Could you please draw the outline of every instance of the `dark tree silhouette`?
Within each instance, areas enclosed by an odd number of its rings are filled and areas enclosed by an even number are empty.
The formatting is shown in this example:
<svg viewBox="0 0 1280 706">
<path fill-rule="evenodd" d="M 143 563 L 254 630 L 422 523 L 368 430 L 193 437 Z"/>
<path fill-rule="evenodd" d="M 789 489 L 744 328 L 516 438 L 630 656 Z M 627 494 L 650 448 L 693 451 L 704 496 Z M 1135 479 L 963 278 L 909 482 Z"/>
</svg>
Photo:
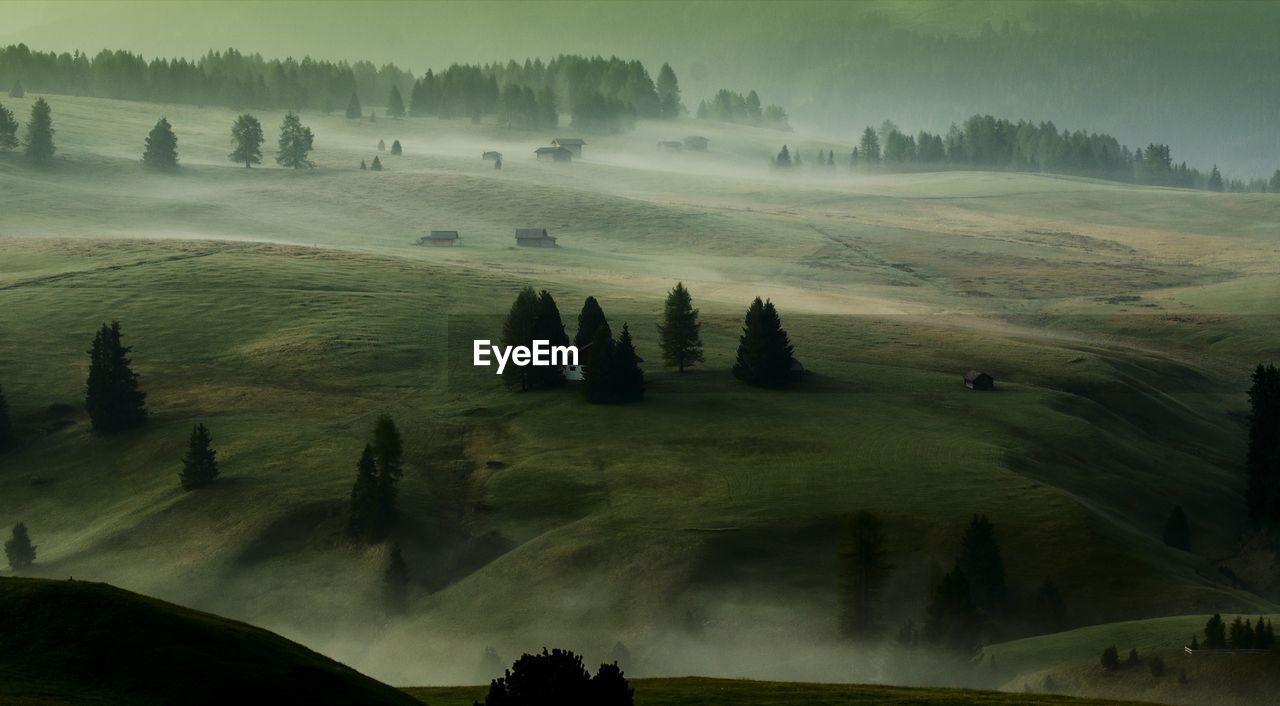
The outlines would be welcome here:
<svg viewBox="0 0 1280 706">
<path fill-rule="evenodd" d="M 1120 667 L 1120 660 L 1117 648 L 1113 645 L 1104 650 L 1100 658 L 1100 664 L 1106 670 L 1111 671 Z"/>
<path fill-rule="evenodd" d="M 614 401 L 627 403 L 642 401 L 644 393 L 645 385 L 643 372 L 639 365 L 643 360 L 636 352 L 628 326 L 625 322 L 614 351 L 611 367 L 611 373 Z"/>
<path fill-rule="evenodd" d="M 867 127 L 862 135 L 858 151 L 860 162 L 868 164 L 876 164 L 880 162 L 881 155 L 879 139 L 875 130 L 871 127 Z"/>
<path fill-rule="evenodd" d="M 787 168 L 792 166 L 792 160 L 789 149 L 787 145 L 783 145 L 783 147 L 773 160 L 774 167 Z"/>
<path fill-rule="evenodd" d="M 373 171 L 382 171 L 383 167 L 379 157 L 375 155 L 371 164 L 370 169 Z"/>
<path fill-rule="evenodd" d="M 386 151 L 386 146 L 384 140 L 380 139 L 377 148 L 380 153 Z"/>
<path fill-rule="evenodd" d="M 37 163 L 47 163 L 52 159 L 55 152 L 53 137 L 55 131 L 52 125 L 51 109 L 48 103 L 42 98 L 37 98 L 32 107 L 25 137 L 25 155 L 28 160 Z"/>
<path fill-rule="evenodd" d="M 25 97 L 25 92 L 21 80 L 16 80 L 8 94 L 12 98 L 21 98 Z"/>
<path fill-rule="evenodd" d="M 368 168 L 365 160 L 362 160 L 360 164 L 360 169 L 363 170 L 367 170 Z"/>
<path fill-rule="evenodd" d="M 622 671 L 616 664 L 601 666 L 593 678 L 583 665 L 582 658 L 570 651 L 556 649 L 549 651 L 544 648 L 540 655 L 523 654 L 503 676 L 492 681 L 483 706 L 634 706 L 634 691 L 628 684 Z"/>
<path fill-rule="evenodd" d="M 1216 192 L 1222 192 L 1224 187 L 1222 176 L 1217 167 L 1214 163 L 1206 183 L 1208 190 Z"/>
<path fill-rule="evenodd" d="M 398 86 L 392 86 L 388 100 L 386 115 L 395 118 L 402 118 L 405 114 L 405 105 L 400 91 Z"/>
<path fill-rule="evenodd" d="M 233 150 L 229 156 L 231 161 L 244 164 L 246 168 L 251 168 L 251 164 L 260 164 L 262 159 L 261 146 L 264 141 L 263 131 L 260 123 L 257 118 L 249 114 L 241 114 L 234 122 L 231 130 Z"/>
<path fill-rule="evenodd" d="M 19 145 L 17 134 L 19 125 L 12 111 L 0 104 L 0 149 L 7 150 L 15 148 Z"/>
<path fill-rule="evenodd" d="M 146 139 L 142 161 L 145 166 L 158 170 L 174 170 L 178 168 L 177 138 L 166 118 L 162 117 L 154 126 Z"/>
<path fill-rule="evenodd" d="M 345 114 L 347 119 L 360 119 L 363 115 L 362 107 L 356 92 L 353 92 L 348 103 Z"/>
<path fill-rule="evenodd" d="M 1 385 L 0 388 L 0 455 L 16 447 L 17 443 L 8 404 Z"/>
<path fill-rule="evenodd" d="M 535 340 L 544 340 L 554 347 L 569 346 L 569 340 L 557 305 L 552 295 L 546 290 L 542 290 L 537 297 L 534 308 L 534 318 L 530 335 L 529 346 Z M 530 366 L 525 373 L 528 389 L 554 388 L 566 383 L 561 366 Z"/>
<path fill-rule="evenodd" d="M 1224 649 L 1227 645 L 1227 641 L 1226 626 L 1219 614 L 1215 613 L 1206 623 L 1204 630 L 1205 637 L 1204 646 L 1205 649 Z"/>
<path fill-rule="evenodd" d="M 114 321 L 109 325 L 103 324 L 95 336 L 90 352 L 90 367 L 86 385 L 86 409 L 90 417 L 94 431 L 101 433 L 112 433 L 140 426 L 146 420 L 145 393 L 140 390 L 137 375 L 131 370 L 131 361 L 128 355 L 133 349 L 122 345 L 119 322 Z"/>
<path fill-rule="evenodd" d="M 534 328 L 539 312 L 539 297 L 532 287 L 526 286 L 518 294 L 510 309 L 501 333 L 501 345 L 511 347 L 532 345 Z M 514 389 L 527 390 L 531 388 L 532 382 L 530 374 L 531 368 L 508 363 L 502 374 L 505 384 Z"/>
<path fill-rule="evenodd" d="M 14 572 L 20 571 L 31 566 L 36 561 L 36 547 L 31 542 L 25 523 L 19 522 L 12 529 L 11 538 L 5 542 L 4 549 L 9 565 Z"/>
<path fill-rule="evenodd" d="M 574 345 L 579 349 L 581 357 L 584 350 L 594 339 L 597 329 L 601 326 L 607 326 L 608 322 L 603 311 L 595 297 L 589 296 L 585 300 L 578 318 L 578 326 L 574 341 Z"/>
<path fill-rule="evenodd" d="M 311 168 L 315 165 L 307 157 L 313 148 L 314 136 L 310 128 L 303 126 L 297 114 L 289 111 L 282 122 L 276 159 L 277 163 L 284 167 L 296 169 Z"/>
<path fill-rule="evenodd" d="M 1004 603 L 1008 597 L 1004 567 L 1000 549 L 994 533 L 994 527 L 986 515 L 974 515 L 963 536 L 960 555 L 957 560 L 957 566 L 965 575 L 969 582 L 974 601 L 981 609 L 992 609 Z"/>
<path fill-rule="evenodd" d="M 696 363 L 704 361 L 698 310 L 692 307 L 690 293 L 680 282 L 668 294 L 664 307 L 663 324 L 658 326 L 664 362 L 668 365 L 677 367 L 680 372 Z"/>
<path fill-rule="evenodd" d="M 796 363 L 788 336 L 772 303 L 756 297 L 746 315 L 733 372 L 738 379 L 751 385 L 772 388 L 781 388 L 793 381 L 792 370 Z"/>
<path fill-rule="evenodd" d="M 664 63 L 660 69 L 656 82 L 656 88 L 659 104 L 659 116 L 665 119 L 675 119 L 685 110 L 681 102 L 680 91 L 677 76 L 669 64 Z"/>
<path fill-rule="evenodd" d="M 403 152 L 401 143 L 398 139 L 394 140 L 390 150 L 390 154 L 394 156 L 401 156 Z"/>
<path fill-rule="evenodd" d="M 211 446 L 211 436 L 206 426 L 201 422 L 194 427 L 189 438 L 188 449 L 183 460 L 183 468 L 179 475 L 182 487 L 187 490 L 193 490 L 210 484 L 219 475 L 219 471 L 216 460 L 216 453 Z"/>
<path fill-rule="evenodd" d="M 1174 507 L 1166 521 L 1163 532 L 1163 541 L 1168 546 L 1185 551 L 1191 551 L 1191 532 L 1188 519 L 1181 506 L 1179 505 Z"/>
<path fill-rule="evenodd" d="M 382 539 L 385 525 L 380 516 L 377 466 L 371 444 L 366 444 L 357 465 L 357 476 L 352 489 L 350 513 L 348 527 L 351 538 L 368 543 L 374 543 Z"/>
<path fill-rule="evenodd" d="M 391 548 L 383 578 L 383 603 L 388 613 L 395 614 L 403 613 L 407 609 L 408 605 L 410 578 L 408 568 L 401 551 L 400 545 L 396 542 Z"/>
<path fill-rule="evenodd" d="M 981 617 L 971 595 L 970 584 L 964 573 L 957 567 L 943 577 L 933 592 L 926 611 L 925 637 L 932 643 L 942 648 L 966 653 L 972 651 L 980 641 Z"/>
<path fill-rule="evenodd" d="M 610 328 L 607 323 L 596 328 L 594 338 L 580 354 L 583 364 L 583 389 L 585 398 L 590 402 L 597 403 L 613 402 L 614 394 L 615 377 L 613 373 L 614 351 L 615 345 Z"/>
<path fill-rule="evenodd" d="M 1247 458 L 1248 487 L 1246 496 L 1248 512 L 1252 518 L 1269 522 L 1280 521 L 1280 373 L 1274 364 L 1264 366 L 1259 363 L 1252 375 L 1252 383 L 1248 393 L 1250 408 Z"/>
<path fill-rule="evenodd" d="M 379 515 L 388 533 L 397 521 L 398 484 L 403 475 L 403 446 L 401 436 L 391 416 L 383 414 L 376 420 L 374 431 L 373 451 L 377 466 L 377 491 Z"/>
<path fill-rule="evenodd" d="M 879 633 L 880 592 L 891 568 L 887 559 L 886 540 L 881 520 L 869 512 L 863 511 L 854 515 L 849 524 L 849 534 L 839 551 L 839 589 L 841 606 L 840 631 L 846 637 L 863 639 L 876 637 Z"/>
</svg>

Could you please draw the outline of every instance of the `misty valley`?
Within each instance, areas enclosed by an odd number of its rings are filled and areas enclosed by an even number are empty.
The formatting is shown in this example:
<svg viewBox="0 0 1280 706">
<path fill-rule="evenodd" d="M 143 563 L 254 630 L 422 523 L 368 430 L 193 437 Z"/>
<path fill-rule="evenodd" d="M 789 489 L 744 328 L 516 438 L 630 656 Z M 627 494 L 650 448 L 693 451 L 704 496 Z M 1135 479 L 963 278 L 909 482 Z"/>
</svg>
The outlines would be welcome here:
<svg viewBox="0 0 1280 706">
<path fill-rule="evenodd" d="M 1280 295 L 1280 95 L 1266 32 L 1280 4 L 1177 2 L 587 2 L 0 3 L 0 30 L 0 642 L 0 704 L 408 704 L 501 706 L 723 704 L 1272 704 L 1280 684 Z M 1182 66 L 1163 46 L 1180 41 L 1197 60 Z M 1220 121 L 1187 105 L 1217 101 Z"/>
</svg>

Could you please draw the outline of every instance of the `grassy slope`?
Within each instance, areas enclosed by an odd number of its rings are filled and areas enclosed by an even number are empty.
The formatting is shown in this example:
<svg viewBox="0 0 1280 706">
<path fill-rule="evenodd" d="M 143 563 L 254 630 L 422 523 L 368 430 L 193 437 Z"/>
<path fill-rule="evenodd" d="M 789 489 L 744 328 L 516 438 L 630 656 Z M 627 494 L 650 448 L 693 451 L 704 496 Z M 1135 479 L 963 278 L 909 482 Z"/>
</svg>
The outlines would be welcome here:
<svg viewBox="0 0 1280 706">
<path fill-rule="evenodd" d="M 47 172 L 0 160 L 6 223 L 0 279 L 6 334 L 0 342 L 0 380 L 32 444 L 0 461 L 0 524 L 25 518 L 41 546 L 40 572 L 93 577 L 266 624 L 382 677 L 415 683 L 468 680 L 485 643 L 516 651 L 558 639 L 601 653 L 618 638 L 639 645 L 687 631 L 713 644 L 738 642 L 747 623 L 772 640 L 830 637 L 833 559 L 842 517 L 864 507 L 887 516 L 903 614 L 922 600 L 930 573 L 954 555 L 957 529 L 973 511 L 988 512 L 999 525 L 1014 592 L 1024 597 L 1052 573 L 1082 623 L 1226 607 L 1265 609 L 1271 604 L 1225 586 L 1212 569 L 1240 532 L 1239 425 L 1224 413 L 1240 409 L 1245 366 L 1277 350 L 1248 324 L 1257 300 L 1221 288 L 1264 291 L 1276 271 L 1262 225 L 1280 215 L 1276 199 L 1131 188 L 1082 180 L 964 173 L 775 180 L 759 168 L 780 138 L 764 131 L 703 125 L 645 126 L 631 135 L 593 139 L 585 163 L 545 166 L 527 155 L 544 137 L 434 120 L 368 123 L 308 115 L 319 136 L 316 173 L 239 169 L 223 162 L 229 111 L 55 97 L 61 161 Z M 525 281 L 553 289 L 570 323 L 582 296 L 599 295 L 612 318 L 632 321 L 652 386 L 645 406 L 599 412 L 566 393 L 515 397 L 464 364 L 472 335 L 495 335 L 508 300 Z M 405 431 L 412 466 L 404 485 L 407 556 L 423 589 L 412 615 L 381 632 L 370 627 L 383 555 L 342 545 L 340 511 L 363 436 L 379 411 L 394 413 Z M 121 318 L 156 416 L 146 430 L 106 441 L 90 437 L 81 416 L 57 432 L 40 411 L 53 402 L 79 404 L 86 344 L 97 322 Z M 742 306 L 757 293 L 776 299 L 813 381 L 787 395 L 742 389 L 727 374 Z M 675 278 L 689 283 L 707 320 L 708 366 L 682 378 L 658 368 L 651 316 Z M 227 478 L 209 491 L 184 496 L 173 483 L 185 433 L 196 419 L 210 423 Z M 176 178 L 145 174 L 135 164 L 141 136 L 161 112 L 177 126 L 186 167 Z M 1162 519 L 1180 501 L 1196 522 L 1198 554 L 1172 553 L 1158 542 Z M 566 247 L 552 253 L 509 248 L 515 225 L 548 225 Z M 407 153 L 380 175 L 352 170 L 380 138 L 402 140 Z M 655 139 L 695 132 L 713 137 L 713 154 L 653 155 Z M 975 365 L 996 371 L 1003 391 L 973 396 L 958 386 L 958 372 Z M 409 244 L 429 227 L 460 227 L 465 247 L 430 251 Z M 1176 320 L 1190 309 L 1213 320 L 1221 339 L 1207 352 Z M 1134 313 L 1106 296 L 1185 291 Z M 508 154 L 502 173 L 477 159 L 490 146 Z M 742 673 L 736 663 L 707 659 L 707 673 Z M 653 657 L 650 672 L 680 673 L 680 665 Z M 453 460 L 477 465 L 468 477 Z"/>
<path fill-rule="evenodd" d="M 412 704 L 402 693 L 290 641 L 249 625 L 194 611 L 96 583 L 0 578 L 0 668 L 0 701 L 17 706 L 52 706 L 58 704 L 217 704 L 253 702 L 279 704 Z"/>
</svg>

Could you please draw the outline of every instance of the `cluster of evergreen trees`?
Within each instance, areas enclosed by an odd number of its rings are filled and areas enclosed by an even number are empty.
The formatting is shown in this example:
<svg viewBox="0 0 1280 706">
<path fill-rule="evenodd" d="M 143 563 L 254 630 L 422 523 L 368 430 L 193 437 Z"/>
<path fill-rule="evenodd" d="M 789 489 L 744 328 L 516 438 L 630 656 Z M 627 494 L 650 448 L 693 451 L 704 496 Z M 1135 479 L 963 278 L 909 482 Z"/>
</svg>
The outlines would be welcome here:
<svg viewBox="0 0 1280 706">
<path fill-rule="evenodd" d="M 401 436 L 393 420 L 386 414 L 377 419 L 373 432 L 373 441 L 366 444 L 357 463 L 356 479 L 352 488 L 348 532 L 353 539 L 370 544 L 380 543 L 390 535 L 398 520 L 397 502 L 399 482 L 403 475 L 404 455 Z"/>
<path fill-rule="evenodd" d="M 1191 649 L 1273 649 L 1276 645 L 1276 638 L 1272 624 L 1263 617 L 1259 617 L 1252 625 L 1248 619 L 1237 616 L 1229 626 L 1224 622 L 1220 614 L 1215 613 L 1207 622 L 1204 629 L 1205 639 L 1202 646 L 1197 640 L 1196 636 L 1192 637 Z"/>
<path fill-rule="evenodd" d="M 25 156 L 31 163 L 45 164 L 52 160 L 55 150 L 53 139 L 54 132 L 51 108 L 43 98 L 37 98 L 32 106 L 25 133 L 19 142 L 19 125 L 11 110 L 0 104 L 0 150 L 10 150 L 22 145 Z M 17 86 L 11 94 L 20 93 L 21 86 Z"/>
<path fill-rule="evenodd" d="M 777 105 L 762 106 L 758 95 L 755 90 L 750 90 L 746 95 L 726 89 L 720 89 L 709 102 L 705 100 L 700 101 L 696 114 L 697 119 L 711 120 L 764 127 L 780 130 L 790 131 L 787 113 Z"/>
<path fill-rule="evenodd" d="M 390 63 L 381 67 L 362 61 L 354 63 L 288 59 L 278 60 L 231 50 L 209 53 L 196 60 L 144 59 L 140 54 L 105 50 L 92 57 L 81 53 L 38 52 L 21 44 L 0 48 L 0 85 L 13 85 L 46 92 L 135 100 L 245 108 L 334 111 L 345 104 L 347 117 L 364 117 L 362 106 L 386 98 L 386 114 L 391 117 L 425 116 L 478 118 L 496 113 L 504 124 L 535 129 L 555 128 L 561 108 L 573 111 L 577 128 L 610 131 L 628 129 L 636 118 L 676 118 L 683 110 L 677 76 L 668 64 L 663 65 L 655 82 L 641 61 L 564 54 L 544 63 L 541 59 L 475 64 L 454 64 L 439 73 L 429 70 L 421 78 Z"/>
<path fill-rule="evenodd" d="M 544 648 L 541 654 L 524 654 L 500 677 L 492 681 L 483 706 L 633 706 L 634 692 L 617 663 L 601 665 L 593 677 L 584 666 L 582 657 L 568 650 Z"/>
<path fill-rule="evenodd" d="M 916 165 L 933 169 L 944 165 L 981 169 L 1002 169 L 1083 176 L 1142 184 L 1238 192 L 1280 192 L 1280 169 L 1268 180 L 1257 178 L 1247 181 L 1224 178 L 1215 166 L 1207 173 L 1173 161 L 1169 145 L 1158 144 L 1129 148 L 1110 135 L 1058 129 L 1052 122 L 1012 121 L 987 115 L 975 115 L 941 135 L 922 131 L 915 135 L 905 134 L 891 121 L 885 121 L 879 130 L 867 127 L 844 163 L 857 169 L 879 166 L 890 169 L 904 169 Z M 773 160 L 774 166 L 787 167 L 801 164 L 795 151 L 784 148 Z M 823 160 L 820 149 L 819 165 L 835 166 L 834 151 Z"/>
</svg>

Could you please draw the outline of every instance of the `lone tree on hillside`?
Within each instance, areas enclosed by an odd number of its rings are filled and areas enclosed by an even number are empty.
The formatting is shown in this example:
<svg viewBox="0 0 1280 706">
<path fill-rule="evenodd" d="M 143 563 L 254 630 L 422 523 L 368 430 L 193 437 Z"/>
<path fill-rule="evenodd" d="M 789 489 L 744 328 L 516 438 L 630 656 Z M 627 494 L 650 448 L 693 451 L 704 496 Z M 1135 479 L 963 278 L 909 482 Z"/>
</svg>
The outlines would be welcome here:
<svg viewBox="0 0 1280 706">
<path fill-rule="evenodd" d="M 139 388 L 138 377 L 131 369 L 131 361 L 128 355 L 133 348 L 122 345 L 120 326 L 116 320 L 109 325 L 103 324 L 95 336 L 90 352 L 90 366 L 86 386 L 86 409 L 91 419 L 93 431 L 100 433 L 112 433 L 138 427 L 145 422 L 147 411 L 145 405 L 145 393 Z"/>
<path fill-rule="evenodd" d="M 999 545 L 994 533 L 994 527 L 986 515 L 974 515 L 962 538 L 961 552 L 956 565 L 965 575 L 969 582 L 975 604 L 984 610 L 993 608 L 1005 602 L 1008 597 L 1003 561 Z"/>
<path fill-rule="evenodd" d="M 409 572 L 399 544 L 395 542 L 392 546 L 383 578 L 383 602 L 388 613 L 395 614 L 403 613 L 407 607 L 408 601 L 409 579 Z"/>
<path fill-rule="evenodd" d="M 244 164 L 246 168 L 250 168 L 254 164 L 260 164 L 262 160 L 261 146 L 264 141 L 263 131 L 260 123 L 257 118 L 249 114 L 242 114 L 235 119 L 231 131 L 233 150 L 229 156 L 231 161 Z"/>
<path fill-rule="evenodd" d="M 18 146 L 18 141 L 17 132 L 19 127 L 12 111 L 0 104 L 0 149 L 8 150 Z"/>
<path fill-rule="evenodd" d="M 178 167 L 177 138 L 166 118 L 162 117 L 153 127 L 145 141 L 145 145 L 142 161 L 144 165 L 150 168 L 160 170 L 174 170 Z"/>
<path fill-rule="evenodd" d="M 10 415 L 7 401 L 4 394 L 2 386 L 0 386 L 0 455 L 16 447 L 16 440 Z"/>
<path fill-rule="evenodd" d="M 25 91 L 20 80 L 16 80 L 8 94 L 9 97 L 14 98 L 21 98 L 25 97 Z"/>
<path fill-rule="evenodd" d="M 48 103 L 42 98 L 37 98 L 32 107 L 25 137 L 25 155 L 28 160 L 37 163 L 47 163 L 52 159 L 56 149 L 53 140 L 54 130 L 52 126 L 51 109 Z"/>
<path fill-rule="evenodd" d="M 384 152 L 386 149 L 385 141 L 380 138 L 377 148 L 379 152 Z"/>
<path fill-rule="evenodd" d="M 578 318 L 578 328 L 574 340 L 574 345 L 578 348 L 580 356 L 584 355 L 586 347 L 593 341 L 597 330 L 602 326 L 608 325 L 606 316 L 595 297 L 589 295 L 585 300 Z"/>
<path fill-rule="evenodd" d="M 880 592 L 891 567 L 887 560 L 886 541 L 881 520 L 870 512 L 861 511 L 850 520 L 848 537 L 841 546 L 838 554 L 839 570 L 838 584 L 841 607 L 840 632 L 845 638 L 875 638 L 879 632 L 879 602 Z"/>
<path fill-rule="evenodd" d="M 1119 668 L 1120 664 L 1119 652 L 1115 646 L 1110 646 L 1104 650 L 1100 658 L 1100 663 L 1103 668 L 1108 671 L 1113 671 Z"/>
<path fill-rule="evenodd" d="M 193 490 L 210 484 L 219 474 L 216 458 L 216 453 L 211 446 L 211 436 L 206 426 L 202 422 L 194 427 L 189 438 L 188 449 L 183 459 L 183 467 L 179 475 L 182 486 L 185 490 Z"/>
<path fill-rule="evenodd" d="M 792 166 L 792 160 L 789 149 L 787 145 L 783 145 L 783 146 L 779 153 L 773 158 L 773 165 L 782 168 L 788 168 Z"/>
<path fill-rule="evenodd" d="M 282 166 L 295 169 L 311 168 L 315 165 L 308 158 L 309 153 L 313 148 L 314 136 L 310 128 L 303 126 L 297 114 L 290 112 L 284 118 L 281 127 L 276 160 Z"/>
<path fill-rule="evenodd" d="M 1174 507 L 1165 524 L 1163 534 L 1163 541 L 1168 546 L 1185 551 L 1191 551 L 1191 534 L 1188 519 L 1181 506 L 1179 505 Z"/>
<path fill-rule="evenodd" d="M 405 105 L 400 91 L 398 86 L 392 86 L 389 97 L 386 111 L 386 115 L 395 118 L 402 118 L 405 114 Z"/>
<path fill-rule="evenodd" d="M 677 367 L 680 372 L 696 363 L 704 361 L 700 332 L 699 311 L 692 307 L 690 293 L 680 282 L 668 294 L 664 307 L 663 324 L 658 327 L 663 358 L 667 365 Z"/>
<path fill-rule="evenodd" d="M 359 168 L 362 170 L 366 170 L 368 169 L 367 164 L 365 160 L 362 160 Z"/>
<path fill-rule="evenodd" d="M 738 379 L 751 385 L 770 388 L 781 388 L 793 381 L 792 369 L 796 364 L 791 343 L 773 304 L 756 297 L 746 315 L 733 372 Z"/>
<path fill-rule="evenodd" d="M 345 113 L 347 119 L 360 119 L 363 115 L 362 107 L 357 94 L 354 90 L 350 98 Z"/>
<path fill-rule="evenodd" d="M 382 171 L 383 167 L 379 157 L 375 155 L 371 164 L 370 169 L 373 171 Z"/>
<path fill-rule="evenodd" d="M 402 147 L 400 141 L 398 140 L 394 140 L 390 150 L 390 154 L 394 156 L 402 156 Z"/>
<path fill-rule="evenodd" d="M 483 706 L 542 706 L 548 704 L 567 706 L 634 706 L 634 692 L 617 664 L 602 664 L 593 678 L 584 666 L 582 658 L 570 651 L 555 649 L 548 652 L 545 648 L 540 655 L 523 654 L 503 676 L 492 681 Z"/>
<path fill-rule="evenodd" d="M 397 520 L 397 509 L 398 483 L 403 473 L 403 449 L 401 437 L 392 419 L 387 415 L 381 415 L 375 424 L 373 442 L 366 445 L 357 466 L 357 478 L 352 491 L 352 502 L 349 528 L 352 538 L 371 544 L 378 543 L 386 539 Z"/>
<path fill-rule="evenodd" d="M 352 538 L 364 542 L 372 543 L 376 541 L 383 524 L 379 518 L 377 478 L 377 466 L 374 457 L 372 444 L 366 444 L 357 465 L 357 476 L 352 491 L 348 530 Z"/>
<path fill-rule="evenodd" d="M 16 572 L 22 570 L 32 565 L 36 558 L 36 547 L 31 542 L 27 528 L 22 522 L 18 522 L 13 528 L 11 538 L 5 542 L 4 549 L 10 568 Z"/>
<path fill-rule="evenodd" d="M 1252 383 L 1248 393 L 1250 408 L 1247 462 L 1248 484 L 1246 496 L 1248 511 L 1252 518 L 1265 522 L 1280 522 L 1280 373 L 1274 364 L 1264 366 L 1259 363 L 1252 375 Z"/>
</svg>

